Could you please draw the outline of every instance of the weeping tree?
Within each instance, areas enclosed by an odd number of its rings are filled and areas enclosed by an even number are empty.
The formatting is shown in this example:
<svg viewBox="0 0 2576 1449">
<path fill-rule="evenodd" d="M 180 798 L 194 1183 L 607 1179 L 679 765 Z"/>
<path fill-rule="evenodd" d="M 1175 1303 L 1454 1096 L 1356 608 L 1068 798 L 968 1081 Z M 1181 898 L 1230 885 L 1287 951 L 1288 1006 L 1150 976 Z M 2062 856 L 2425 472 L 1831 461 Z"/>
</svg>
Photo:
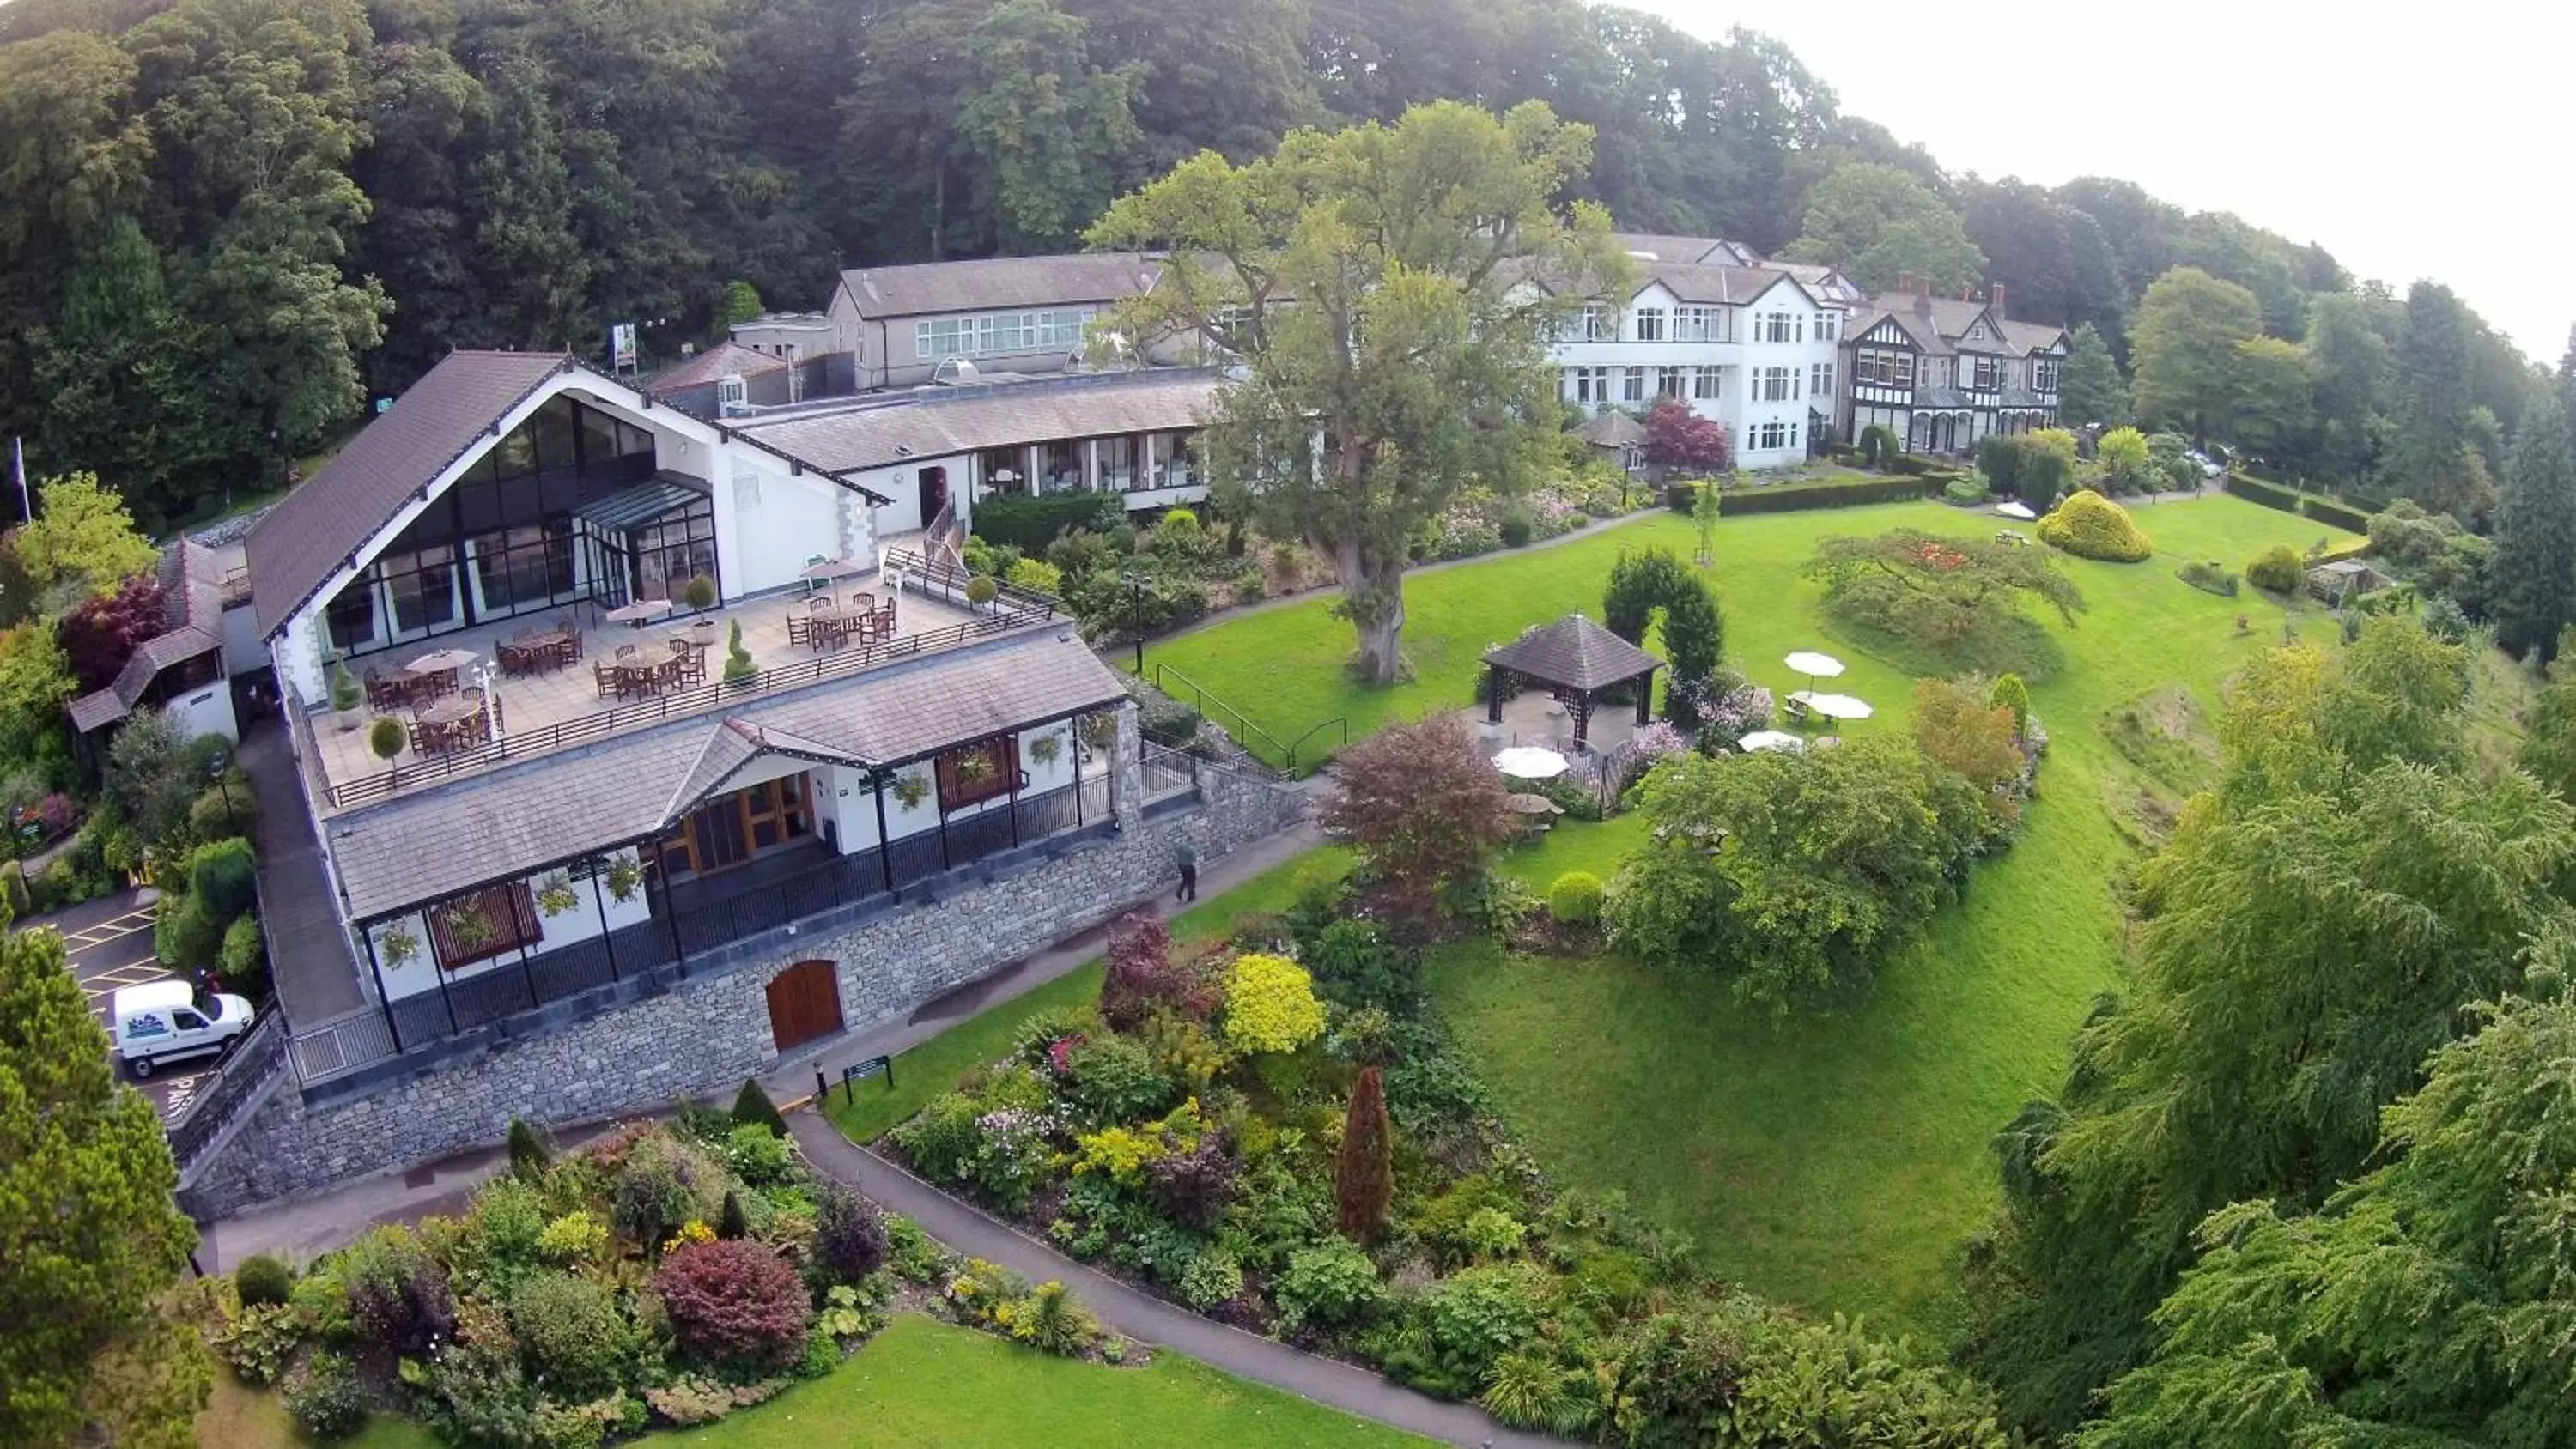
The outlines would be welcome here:
<svg viewBox="0 0 2576 1449">
<path fill-rule="evenodd" d="M 1368 684 L 1394 684 L 1401 674 L 1402 582 L 1413 537 L 1466 486 L 1515 489 L 1534 433 L 1557 425 L 1545 345 L 1563 319 L 1628 275 L 1600 206 L 1558 201 L 1567 183 L 1589 172 L 1593 133 L 1530 101 L 1501 116 L 1443 101 L 1411 109 L 1395 124 L 1290 133 L 1272 156 L 1239 166 L 1206 151 L 1114 205 L 1087 237 L 1095 249 L 1147 251 L 1164 257 L 1162 283 L 1102 328 L 1131 345 L 1236 360 L 1204 431 L 1204 453 L 1214 486 L 1270 536 L 1305 542 L 1334 567 L 1359 644 L 1354 673 Z"/>
</svg>

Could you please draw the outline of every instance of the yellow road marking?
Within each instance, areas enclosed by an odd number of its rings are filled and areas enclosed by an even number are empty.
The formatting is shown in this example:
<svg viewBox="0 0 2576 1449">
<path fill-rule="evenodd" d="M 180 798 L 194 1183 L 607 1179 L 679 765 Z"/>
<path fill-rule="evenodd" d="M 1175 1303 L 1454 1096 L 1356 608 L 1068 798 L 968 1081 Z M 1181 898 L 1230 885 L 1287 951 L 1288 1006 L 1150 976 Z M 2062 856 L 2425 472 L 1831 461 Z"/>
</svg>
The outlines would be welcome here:
<svg viewBox="0 0 2576 1449">
<path fill-rule="evenodd" d="M 90 949 L 150 928 L 154 923 L 154 912 L 149 908 L 142 908 L 63 937 L 67 948 L 74 950 Z"/>
</svg>

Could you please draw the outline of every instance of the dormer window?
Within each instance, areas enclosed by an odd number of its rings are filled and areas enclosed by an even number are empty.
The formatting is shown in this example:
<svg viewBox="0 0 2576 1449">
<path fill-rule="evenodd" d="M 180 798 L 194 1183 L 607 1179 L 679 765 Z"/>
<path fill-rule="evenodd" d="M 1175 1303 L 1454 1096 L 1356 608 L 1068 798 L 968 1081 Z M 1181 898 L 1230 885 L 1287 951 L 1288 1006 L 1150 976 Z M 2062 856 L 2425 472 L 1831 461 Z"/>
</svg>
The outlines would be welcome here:
<svg viewBox="0 0 2576 1449">
<path fill-rule="evenodd" d="M 718 399 L 720 407 L 731 408 L 747 405 L 747 388 L 743 376 L 728 374 L 718 380 Z"/>
</svg>

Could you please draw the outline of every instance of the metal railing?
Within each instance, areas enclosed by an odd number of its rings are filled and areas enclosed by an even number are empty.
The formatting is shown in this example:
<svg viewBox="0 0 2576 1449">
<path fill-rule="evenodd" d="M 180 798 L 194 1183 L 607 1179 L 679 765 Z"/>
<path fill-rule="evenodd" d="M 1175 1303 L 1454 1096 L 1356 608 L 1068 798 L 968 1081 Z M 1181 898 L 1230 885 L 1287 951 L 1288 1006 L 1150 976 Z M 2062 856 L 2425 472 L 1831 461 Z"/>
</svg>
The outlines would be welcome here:
<svg viewBox="0 0 2576 1449">
<path fill-rule="evenodd" d="M 1184 696 L 1173 688 L 1174 680 L 1185 691 L 1198 716 L 1216 723 L 1253 759 L 1288 776 L 1298 775 L 1302 748 L 1319 733 L 1334 730 L 1336 746 L 1348 744 L 1347 717 L 1335 717 L 1309 728 L 1293 742 L 1285 742 L 1169 664 L 1156 661 L 1153 681 L 1155 688 L 1177 700 Z"/>
<path fill-rule="evenodd" d="M 198 1087 L 182 1111 L 165 1123 L 173 1157 L 183 1170 L 192 1165 L 199 1153 L 236 1117 L 286 1056 L 290 1032 L 282 1014 L 272 1003 L 210 1073 L 197 1079 Z"/>
<path fill-rule="evenodd" d="M 958 624 L 849 647 L 802 662 L 768 668 L 742 683 L 718 680 L 539 727 L 514 730 L 478 746 L 428 756 L 326 787 L 327 799 L 336 809 L 381 799 L 409 787 L 544 754 L 670 720 L 707 712 L 722 704 L 874 668 L 894 661 L 942 651 L 1046 621 L 1053 616 L 1052 603 L 1041 596 L 1004 588 L 985 612 Z M 919 556 L 896 551 L 893 558 L 906 560 L 907 579 L 965 606 L 964 576 L 921 561 Z"/>
<path fill-rule="evenodd" d="M 293 1038 L 293 1058 L 300 1081 L 311 1086 L 485 1026 L 623 982 L 685 979 L 692 961 L 777 928 L 939 880 L 1012 851 L 1099 825 L 1113 817 L 1110 780 L 1102 774 L 1048 791 L 1017 796 L 970 814 L 943 818 L 936 827 L 845 855 L 825 852 L 819 860 L 744 889 L 721 878 L 662 887 L 660 911 L 650 919 L 443 982 L 438 989 L 396 999 L 308 1027 Z"/>
</svg>

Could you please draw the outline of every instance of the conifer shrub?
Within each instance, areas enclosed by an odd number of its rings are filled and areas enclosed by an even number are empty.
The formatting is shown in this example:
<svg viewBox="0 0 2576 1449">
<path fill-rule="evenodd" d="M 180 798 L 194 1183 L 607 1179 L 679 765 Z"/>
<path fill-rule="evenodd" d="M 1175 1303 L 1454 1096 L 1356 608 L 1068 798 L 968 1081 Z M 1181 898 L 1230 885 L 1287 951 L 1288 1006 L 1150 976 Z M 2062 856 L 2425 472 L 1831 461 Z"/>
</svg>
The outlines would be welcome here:
<svg viewBox="0 0 2576 1449">
<path fill-rule="evenodd" d="M 2037 525 L 2041 541 L 2080 557 L 2110 561 L 2133 562 L 2147 558 L 2153 552 L 2151 543 L 2125 508 L 2099 493 L 2086 489 L 2071 494 Z"/>
</svg>

